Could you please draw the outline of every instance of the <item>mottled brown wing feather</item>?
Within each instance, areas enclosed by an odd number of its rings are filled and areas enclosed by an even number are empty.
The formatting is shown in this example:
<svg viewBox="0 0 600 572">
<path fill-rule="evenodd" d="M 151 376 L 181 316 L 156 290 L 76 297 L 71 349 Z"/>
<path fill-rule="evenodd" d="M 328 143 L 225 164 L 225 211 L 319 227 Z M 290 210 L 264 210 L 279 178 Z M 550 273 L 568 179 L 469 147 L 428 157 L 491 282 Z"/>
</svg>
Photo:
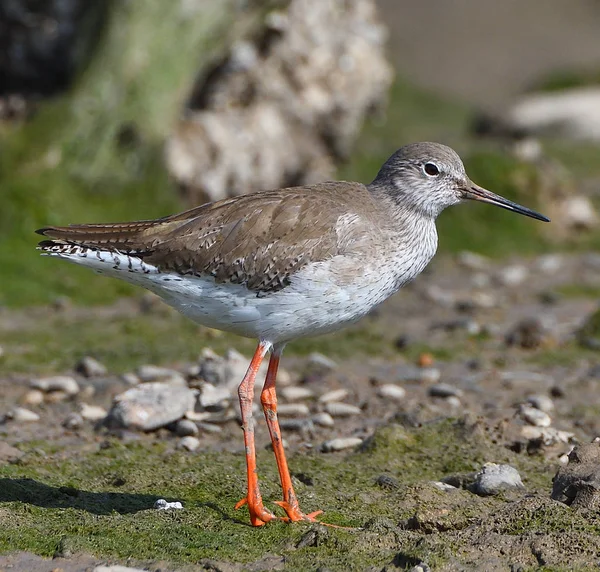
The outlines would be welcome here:
<svg viewBox="0 0 600 572">
<path fill-rule="evenodd" d="M 250 289 L 262 292 L 278 290 L 289 284 L 290 276 L 309 261 L 322 261 L 343 251 L 346 240 L 337 233 L 336 224 L 340 216 L 352 211 L 351 205 L 356 205 L 362 216 L 369 216 L 374 207 L 368 189 L 359 183 L 331 182 L 309 186 L 250 194 L 200 206 L 188 211 L 153 221 L 94 225 L 75 225 L 67 227 L 50 227 L 37 231 L 51 239 L 92 248 L 112 249 L 136 255 L 163 270 L 172 270 L 182 274 L 211 275 L 219 282 L 243 283 Z"/>
</svg>

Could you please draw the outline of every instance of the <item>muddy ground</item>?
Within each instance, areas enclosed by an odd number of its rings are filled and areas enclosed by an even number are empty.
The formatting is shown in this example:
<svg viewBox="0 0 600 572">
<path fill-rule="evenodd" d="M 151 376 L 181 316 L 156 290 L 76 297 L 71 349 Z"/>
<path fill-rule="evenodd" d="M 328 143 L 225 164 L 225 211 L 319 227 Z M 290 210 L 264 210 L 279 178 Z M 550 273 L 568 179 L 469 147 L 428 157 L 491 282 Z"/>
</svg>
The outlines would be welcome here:
<svg viewBox="0 0 600 572">
<path fill-rule="evenodd" d="M 322 522 L 335 525 L 271 523 L 261 529 L 249 528 L 246 510 L 234 511 L 232 505 L 244 495 L 242 436 L 233 400 L 209 419 L 216 431 L 201 424 L 197 451 L 182 450 L 180 437 L 166 427 L 157 431 L 111 430 L 88 419 L 69 429 L 64 423 L 85 404 L 109 408 L 114 396 L 129 387 L 121 374 L 152 361 L 184 373 L 189 384 L 202 390 L 203 380 L 192 374 L 202 347 L 211 346 L 219 355 L 232 346 L 249 355 L 252 343 L 191 325 L 147 296 L 100 310 L 57 305 L 54 309 L 0 313 L 0 341 L 4 354 L 0 386 L 3 415 L 20 405 L 39 415 L 38 422 L 6 418 L 0 426 L 0 551 L 25 553 L 0 557 L 0 570 L 83 570 L 104 562 L 134 563 L 151 570 L 401 570 L 419 566 L 439 570 L 588 570 L 600 564 L 599 526 L 594 494 L 575 508 L 551 498 L 552 478 L 576 443 L 590 443 L 600 432 L 598 385 L 600 369 L 595 330 L 581 330 L 597 307 L 600 261 L 596 254 L 548 255 L 499 263 L 463 254 L 437 260 L 429 271 L 347 332 L 292 344 L 282 364 L 289 375 L 280 399 L 309 407 L 281 416 L 293 474 L 304 511 L 323 510 Z M 487 463 L 509 464 L 519 471 L 524 486 L 485 496 L 473 493 L 473 475 Z M 31 381 L 49 373 L 73 374 L 83 390 L 69 398 L 47 394 L 39 405 L 28 403 Z M 265 424 L 259 416 L 256 430 L 262 491 L 268 505 L 280 495 Z M 361 409 L 347 416 L 333 415 L 334 425 L 327 428 L 311 421 L 327 407 L 318 397 L 340 387 L 349 390 L 340 400 Z M 92 355 L 108 368 L 107 374 L 88 378 L 72 371 L 82 355 Z M 324 441 L 350 437 L 361 439 L 350 449 L 332 453 L 321 452 Z M 155 511 L 157 498 L 182 501 L 182 511 Z M 549 417 L 528 417 L 523 405 L 529 399 Z M 404 388 L 405 396 L 382 394 L 381 385 Z M 317 350 L 336 362 L 329 365 L 310 355 Z M 295 397 L 289 388 L 305 388 L 311 395 Z"/>
</svg>

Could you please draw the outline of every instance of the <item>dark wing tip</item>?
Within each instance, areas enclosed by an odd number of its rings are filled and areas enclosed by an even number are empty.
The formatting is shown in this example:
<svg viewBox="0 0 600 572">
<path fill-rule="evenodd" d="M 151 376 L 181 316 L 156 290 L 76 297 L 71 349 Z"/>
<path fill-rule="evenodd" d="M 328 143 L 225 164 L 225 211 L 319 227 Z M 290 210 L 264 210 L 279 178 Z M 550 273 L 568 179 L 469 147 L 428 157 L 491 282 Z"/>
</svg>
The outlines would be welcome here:
<svg viewBox="0 0 600 572">
<path fill-rule="evenodd" d="M 45 227 L 35 230 L 35 234 L 36 233 L 43 236 L 47 236 L 47 232 L 53 230 L 53 227 Z"/>
</svg>

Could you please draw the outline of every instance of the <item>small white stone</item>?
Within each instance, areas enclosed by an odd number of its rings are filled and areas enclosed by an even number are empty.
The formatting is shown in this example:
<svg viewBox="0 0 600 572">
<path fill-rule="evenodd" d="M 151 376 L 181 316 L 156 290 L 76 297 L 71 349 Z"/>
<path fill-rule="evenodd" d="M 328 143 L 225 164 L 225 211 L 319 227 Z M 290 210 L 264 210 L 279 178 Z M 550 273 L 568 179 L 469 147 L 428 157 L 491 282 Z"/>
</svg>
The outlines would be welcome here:
<svg viewBox="0 0 600 572">
<path fill-rule="evenodd" d="M 44 393 L 37 389 L 32 389 L 25 394 L 22 401 L 24 404 L 32 406 L 40 405 L 44 400 Z"/>
<path fill-rule="evenodd" d="M 128 372 L 124 373 L 120 376 L 122 381 L 128 385 L 135 386 L 133 385 L 138 385 L 141 381 L 140 379 L 135 373 L 131 372 Z"/>
<path fill-rule="evenodd" d="M 549 413 L 554 410 L 555 406 L 551 398 L 542 394 L 537 395 L 532 395 L 527 398 L 527 402 L 535 408 L 545 412 Z"/>
<path fill-rule="evenodd" d="M 450 484 L 442 482 L 443 481 L 433 481 L 432 484 L 437 488 L 442 491 L 447 492 L 447 491 L 456 490 L 456 489 L 457 488 Z"/>
<path fill-rule="evenodd" d="M 336 402 L 341 401 L 346 398 L 349 394 L 349 390 L 342 388 L 338 389 L 332 390 L 325 393 L 319 397 L 319 403 L 325 404 L 331 402 Z"/>
<path fill-rule="evenodd" d="M 565 444 L 570 442 L 574 437 L 573 433 L 556 429 L 552 427 L 538 427 L 529 425 L 521 428 L 521 435 L 528 440 L 541 440 L 544 446 L 552 446 L 556 444 Z"/>
<path fill-rule="evenodd" d="M 77 413 L 72 413 L 67 416 L 67 418 L 63 421 L 62 426 L 69 430 L 73 431 L 78 429 L 82 427 L 83 423 L 83 419 L 81 415 Z"/>
<path fill-rule="evenodd" d="M 459 397 L 455 396 L 450 396 L 445 399 L 445 403 L 454 409 L 458 409 L 462 406 L 462 402 L 460 401 Z"/>
<path fill-rule="evenodd" d="M 321 446 L 321 452 L 334 452 L 356 447 L 360 445 L 364 441 L 360 438 L 354 437 L 349 437 L 345 438 L 338 438 L 326 441 Z"/>
<path fill-rule="evenodd" d="M 277 412 L 278 416 L 286 417 L 305 417 L 309 415 L 310 411 L 307 405 L 299 403 L 291 403 L 289 404 L 279 404 L 277 407 Z"/>
<path fill-rule="evenodd" d="M 157 366 L 150 364 L 139 366 L 136 372 L 138 377 L 143 383 L 158 381 L 179 385 L 187 385 L 185 379 L 181 373 L 175 370 Z"/>
<path fill-rule="evenodd" d="M 191 410 L 185 413 L 185 418 L 195 422 L 200 422 L 205 421 L 209 419 L 214 415 L 210 412 L 198 412 Z"/>
<path fill-rule="evenodd" d="M 517 470 L 513 467 L 505 464 L 501 465 L 493 463 L 486 463 L 476 475 L 473 490 L 476 494 L 484 496 L 497 494 L 503 490 L 514 488 L 524 488 L 521 478 Z"/>
<path fill-rule="evenodd" d="M 473 292 L 471 296 L 471 302 L 477 307 L 483 309 L 490 309 L 495 307 L 498 305 L 498 301 L 496 297 L 492 294 L 488 292 Z"/>
<path fill-rule="evenodd" d="M 198 449 L 200 445 L 200 440 L 193 436 L 185 436 L 180 439 L 179 443 L 179 447 L 188 451 L 192 452 Z"/>
<path fill-rule="evenodd" d="M 197 425 L 192 421 L 188 419 L 182 419 L 177 421 L 175 425 L 175 432 L 179 437 L 192 436 L 198 434 L 199 430 Z"/>
<path fill-rule="evenodd" d="M 322 427 L 332 427 L 336 424 L 333 418 L 329 413 L 325 412 L 321 412 L 316 414 L 312 418 L 313 423 Z"/>
<path fill-rule="evenodd" d="M 48 393 L 51 392 L 61 391 L 70 396 L 76 395 L 80 390 L 79 386 L 75 379 L 69 376 L 53 376 L 51 377 L 43 378 L 32 380 L 30 384 L 32 388 L 41 390 Z"/>
<path fill-rule="evenodd" d="M 96 377 L 103 376 L 107 374 L 107 369 L 104 365 L 94 358 L 90 356 L 85 356 L 79 361 L 75 367 L 75 371 L 86 377 Z"/>
<path fill-rule="evenodd" d="M 314 397 L 314 391 L 308 387 L 294 386 L 290 386 L 288 387 L 284 387 L 280 392 L 282 397 L 289 402 L 310 399 Z"/>
<path fill-rule="evenodd" d="M 34 412 L 22 407 L 16 407 L 7 413 L 7 418 L 11 419 L 17 422 L 35 422 L 40 420 L 40 416 Z"/>
<path fill-rule="evenodd" d="M 529 405 L 521 405 L 519 408 L 519 415 L 524 421 L 530 425 L 538 427 L 549 427 L 551 424 L 551 420 L 550 416 L 546 413 Z"/>
<path fill-rule="evenodd" d="M 345 417 L 350 416 L 362 414 L 362 410 L 358 407 L 354 405 L 338 402 L 328 402 L 325 407 L 326 412 L 335 417 Z"/>
<path fill-rule="evenodd" d="M 225 386 L 215 386 L 209 383 L 203 383 L 199 399 L 200 405 L 205 408 L 222 405 L 231 399 L 231 394 L 229 389 Z"/>
<path fill-rule="evenodd" d="M 99 406 L 95 405 L 90 405 L 82 403 L 80 407 L 80 413 L 83 419 L 91 421 L 99 421 L 103 419 L 107 416 L 107 411 L 103 408 Z"/>
<path fill-rule="evenodd" d="M 441 372 L 438 368 L 432 367 L 425 367 L 420 369 L 419 373 L 419 377 L 418 381 L 425 383 L 437 383 L 441 377 Z"/>
<path fill-rule="evenodd" d="M 219 426 L 212 423 L 202 422 L 198 422 L 197 426 L 201 432 L 213 434 L 218 434 L 222 432 L 222 428 Z"/>
<path fill-rule="evenodd" d="M 154 508 L 158 510 L 167 510 L 174 509 L 179 510 L 183 509 L 182 503 L 178 501 L 169 502 L 164 499 L 159 499 L 154 503 Z"/>
<path fill-rule="evenodd" d="M 335 361 L 328 357 L 322 354 L 317 352 L 312 352 L 308 357 L 308 362 L 311 366 L 330 371 L 337 369 L 338 365 Z"/>
<path fill-rule="evenodd" d="M 399 401 L 403 400 L 406 394 L 406 390 L 402 387 L 394 384 L 385 384 L 377 387 L 377 395 L 385 399 L 391 399 L 395 401 Z"/>
<path fill-rule="evenodd" d="M 526 266 L 520 265 L 512 265 L 504 268 L 498 273 L 498 280 L 504 285 L 510 287 L 515 287 L 520 285 L 528 278 L 529 272 Z"/>
<path fill-rule="evenodd" d="M 490 264 L 490 259 L 482 255 L 469 251 L 460 251 L 457 256 L 457 263 L 466 268 L 473 270 L 484 270 L 488 268 Z"/>
<path fill-rule="evenodd" d="M 536 261 L 535 265 L 536 269 L 546 274 L 550 274 L 551 275 L 557 273 L 561 268 L 563 264 L 563 259 L 561 255 L 555 254 L 547 254 L 539 257 Z"/>
</svg>

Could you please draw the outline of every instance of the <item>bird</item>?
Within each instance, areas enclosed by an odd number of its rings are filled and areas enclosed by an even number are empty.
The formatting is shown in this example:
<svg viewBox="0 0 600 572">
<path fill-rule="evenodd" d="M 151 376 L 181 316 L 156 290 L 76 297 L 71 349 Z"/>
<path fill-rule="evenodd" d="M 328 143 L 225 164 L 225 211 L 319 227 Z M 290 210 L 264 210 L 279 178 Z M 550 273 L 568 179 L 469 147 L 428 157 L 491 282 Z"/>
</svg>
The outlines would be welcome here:
<svg viewBox="0 0 600 572">
<path fill-rule="evenodd" d="M 46 237 L 37 247 L 45 254 L 63 259 L 146 288 L 196 323 L 258 340 L 257 347 L 238 389 L 246 462 L 246 496 L 235 505 L 236 509 L 247 504 L 251 524 L 257 527 L 274 520 L 314 522 L 323 511 L 303 512 L 293 486 L 277 416 L 276 376 L 285 345 L 301 337 L 327 334 L 357 321 L 423 271 L 436 252 L 438 239 L 435 223 L 437 216 L 447 207 L 469 200 L 484 202 L 548 223 L 547 217 L 472 183 L 457 152 L 440 143 L 422 142 L 402 146 L 385 162 L 371 184 L 336 181 L 252 193 L 205 204 L 165 218 L 121 223 L 50 226 L 35 231 Z M 270 358 L 260 399 L 270 435 L 284 498 L 276 502 L 287 516 L 279 516 L 264 505 L 258 482 L 252 409 L 255 381 L 260 365 L 270 352 Z"/>
</svg>

